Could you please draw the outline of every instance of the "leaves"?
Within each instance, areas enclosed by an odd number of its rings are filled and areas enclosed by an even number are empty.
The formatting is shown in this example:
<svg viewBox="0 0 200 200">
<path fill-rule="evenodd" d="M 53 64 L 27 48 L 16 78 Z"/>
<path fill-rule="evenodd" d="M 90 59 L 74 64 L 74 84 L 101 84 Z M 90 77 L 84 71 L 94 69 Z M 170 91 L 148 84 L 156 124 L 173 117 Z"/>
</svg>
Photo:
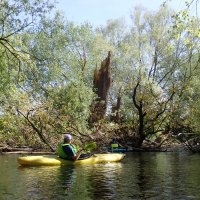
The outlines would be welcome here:
<svg viewBox="0 0 200 200">
<path fill-rule="evenodd" d="M 22 135 L 26 142 L 30 139 L 37 141 L 33 126 L 40 133 L 40 137 L 53 144 L 58 140 L 61 134 L 67 130 L 71 131 L 79 138 L 86 137 L 95 130 L 88 126 L 88 118 L 94 97 L 93 86 L 93 75 L 95 68 L 99 66 L 108 51 L 112 51 L 113 58 L 112 63 L 112 85 L 105 120 L 101 120 L 102 129 L 109 137 L 114 133 L 124 134 L 126 138 L 135 135 L 142 124 L 144 136 L 164 130 L 170 125 L 171 131 L 175 125 L 174 118 L 179 122 L 184 118 L 183 124 L 191 125 L 194 131 L 199 131 L 198 122 L 198 85 L 199 74 L 198 70 L 199 62 L 199 41 L 200 37 L 199 20 L 195 17 L 191 17 L 186 10 L 175 13 L 165 6 L 160 8 L 157 12 L 150 12 L 142 8 L 136 8 L 131 18 L 132 23 L 129 29 L 122 19 L 108 21 L 106 25 L 95 29 L 88 23 L 78 25 L 68 21 L 57 11 L 49 17 L 48 12 L 53 7 L 48 1 L 42 0 L 18 0 L 14 1 L 4 1 L 0 9 L 0 87 L 1 95 L 0 100 L 1 106 L 2 134 L 6 134 L 6 126 L 11 118 L 14 123 L 10 130 L 16 135 Z M 118 115 L 118 123 L 110 121 L 111 117 Z M 187 2 L 188 8 L 191 3 Z"/>
</svg>

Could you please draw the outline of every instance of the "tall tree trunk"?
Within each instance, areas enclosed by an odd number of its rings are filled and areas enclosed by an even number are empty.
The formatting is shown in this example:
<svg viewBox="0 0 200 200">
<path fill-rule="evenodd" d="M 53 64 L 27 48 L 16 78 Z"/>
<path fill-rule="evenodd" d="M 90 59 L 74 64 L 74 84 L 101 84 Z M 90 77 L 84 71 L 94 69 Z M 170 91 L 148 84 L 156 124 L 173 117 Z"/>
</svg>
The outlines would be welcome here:
<svg viewBox="0 0 200 200">
<path fill-rule="evenodd" d="M 109 50 L 107 58 L 101 62 L 101 66 L 100 69 L 95 69 L 94 73 L 93 86 L 94 90 L 98 97 L 97 98 L 94 102 L 91 109 L 92 113 L 90 117 L 89 121 L 91 125 L 98 121 L 102 119 L 104 119 L 107 108 L 108 98 L 108 92 L 110 88 L 111 84 L 111 53 Z"/>
<path fill-rule="evenodd" d="M 140 147 L 142 144 L 145 138 L 144 129 L 145 127 L 144 123 L 144 119 L 146 115 L 146 112 L 143 111 L 143 104 L 142 100 L 137 102 L 136 98 L 137 88 L 139 87 L 140 83 L 140 81 L 138 81 L 133 91 L 133 95 L 132 97 L 134 106 L 135 106 L 138 111 L 138 117 L 139 125 L 136 137 L 134 138 L 135 142 L 134 140 L 135 147 Z"/>
<path fill-rule="evenodd" d="M 120 111 L 122 100 L 121 96 L 122 86 L 119 90 L 116 104 L 117 105 L 113 105 L 112 108 L 112 113 L 110 117 L 110 120 L 116 123 L 120 123 L 122 119 L 120 112 Z"/>
</svg>

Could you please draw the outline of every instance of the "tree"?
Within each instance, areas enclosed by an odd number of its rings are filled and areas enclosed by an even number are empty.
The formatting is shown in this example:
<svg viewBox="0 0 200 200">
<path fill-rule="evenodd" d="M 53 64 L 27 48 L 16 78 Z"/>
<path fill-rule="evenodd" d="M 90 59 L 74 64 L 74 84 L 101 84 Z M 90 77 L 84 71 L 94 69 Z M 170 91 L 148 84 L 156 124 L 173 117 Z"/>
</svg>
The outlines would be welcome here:
<svg viewBox="0 0 200 200">
<path fill-rule="evenodd" d="M 113 64 L 115 67 L 113 71 L 113 85 L 115 88 L 115 81 L 117 90 L 112 89 L 111 95 L 111 99 L 118 99 L 117 103 L 118 109 L 112 116 L 120 114 L 120 125 L 115 132 L 124 136 L 130 141 L 130 136 L 134 146 L 138 147 L 142 145 L 144 139 L 156 134 L 166 131 L 166 128 L 171 118 L 175 108 L 179 103 L 180 98 L 191 76 L 188 69 L 181 66 L 186 66 L 190 63 L 193 52 L 189 51 L 188 47 L 184 42 L 185 38 L 178 38 L 172 28 L 173 24 L 173 20 L 171 17 L 174 13 L 165 7 L 161 7 L 157 13 L 150 13 L 140 8 L 136 8 L 133 18 L 133 26 L 130 32 L 117 37 L 107 38 L 114 48 Z M 108 31 L 111 26 L 105 30 L 101 30 L 104 34 L 113 33 L 116 27 L 120 30 L 119 25 L 109 31 Z M 113 39 L 115 38 L 117 42 Z"/>
<path fill-rule="evenodd" d="M 90 119 L 90 123 L 93 124 L 99 121 L 104 119 L 107 110 L 108 100 L 108 94 L 111 84 L 111 52 L 108 52 L 108 55 L 106 59 L 102 61 L 100 69 L 98 69 L 96 68 L 94 72 L 94 78 L 93 82 L 94 92 L 97 94 L 97 98 L 92 106 L 92 110 Z"/>
<path fill-rule="evenodd" d="M 25 47 L 21 41 L 23 33 L 27 31 L 30 28 L 32 28 L 37 25 L 37 21 L 48 12 L 52 8 L 52 4 L 48 1 L 41 1 L 37 0 L 31 1 L 25 1 L 21 0 L 11 1 L 3 0 L 1 1 L 0 16 L 0 31 L 1 29 L 0 38 L 0 44 L 1 58 L 4 64 L 1 68 L 3 72 L 2 77 L 5 81 L 4 80 L 4 85 L 14 80 L 15 76 L 16 81 L 19 81 L 20 77 L 20 73 L 22 72 L 22 68 L 27 61 L 30 65 L 30 54 Z M 13 78 L 10 78 L 10 74 L 13 77 Z M 6 80 L 6 74 L 8 74 Z"/>
</svg>

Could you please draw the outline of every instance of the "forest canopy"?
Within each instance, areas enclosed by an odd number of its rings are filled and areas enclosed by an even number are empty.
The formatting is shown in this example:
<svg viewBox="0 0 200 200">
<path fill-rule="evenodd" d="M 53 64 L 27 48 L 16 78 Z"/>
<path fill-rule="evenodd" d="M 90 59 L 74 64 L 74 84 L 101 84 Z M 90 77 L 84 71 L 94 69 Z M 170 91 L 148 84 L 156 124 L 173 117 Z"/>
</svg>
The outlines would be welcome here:
<svg viewBox="0 0 200 200">
<path fill-rule="evenodd" d="M 32 146 L 36 148 L 47 147 L 53 151 L 65 132 L 71 132 L 78 141 L 85 141 L 94 140 L 102 144 L 107 144 L 111 138 L 117 137 L 125 144 L 134 147 L 141 147 L 144 141 L 154 139 L 163 134 L 200 133 L 199 119 L 200 115 L 200 67 L 200 27 L 198 15 L 190 16 L 189 11 L 191 4 L 198 3 L 190 0 L 186 4 L 186 9 L 176 13 L 167 6 L 167 0 L 155 13 L 141 7 L 136 7 L 131 15 L 131 24 L 128 28 L 123 19 L 110 19 L 105 26 L 94 27 L 87 22 L 80 25 L 68 20 L 56 9 L 56 5 L 53 1 L 43 0 L 2 0 L 0 4 L 0 101 L 0 145 L 17 146 Z"/>
</svg>

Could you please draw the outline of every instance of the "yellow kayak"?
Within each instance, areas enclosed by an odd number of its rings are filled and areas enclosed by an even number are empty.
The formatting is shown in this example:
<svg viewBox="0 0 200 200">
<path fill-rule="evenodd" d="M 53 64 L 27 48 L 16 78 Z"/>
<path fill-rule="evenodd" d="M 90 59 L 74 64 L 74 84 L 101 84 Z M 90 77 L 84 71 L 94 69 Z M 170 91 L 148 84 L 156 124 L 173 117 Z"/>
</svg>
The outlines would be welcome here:
<svg viewBox="0 0 200 200">
<path fill-rule="evenodd" d="M 23 166 L 52 166 L 57 165 L 76 164 L 92 164 L 99 163 L 114 162 L 118 162 L 122 160 L 125 156 L 125 154 L 119 153 L 106 153 L 104 154 L 95 154 L 88 158 L 81 160 L 72 161 L 70 160 L 66 160 L 62 159 L 55 155 L 31 156 L 26 156 L 18 157 L 18 163 Z"/>
</svg>

